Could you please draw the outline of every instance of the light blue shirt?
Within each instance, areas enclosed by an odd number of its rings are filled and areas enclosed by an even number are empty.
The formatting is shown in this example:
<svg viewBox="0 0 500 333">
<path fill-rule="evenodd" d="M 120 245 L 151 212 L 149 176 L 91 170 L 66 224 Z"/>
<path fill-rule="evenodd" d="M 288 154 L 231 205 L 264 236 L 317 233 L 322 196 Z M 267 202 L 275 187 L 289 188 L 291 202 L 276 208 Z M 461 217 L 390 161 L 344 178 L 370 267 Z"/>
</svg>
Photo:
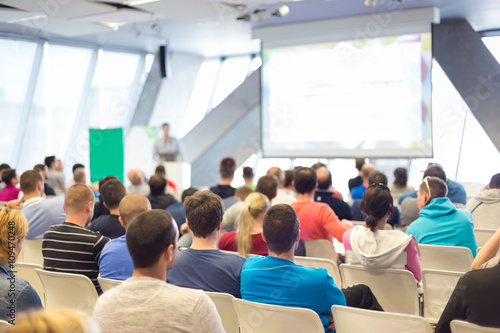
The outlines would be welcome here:
<svg viewBox="0 0 500 333">
<path fill-rule="evenodd" d="M 29 229 L 26 239 L 30 240 L 37 239 L 42 239 L 44 234 L 52 225 L 56 225 L 65 222 L 66 214 L 63 208 L 64 200 L 64 196 L 61 196 L 49 199 L 37 198 L 27 200 L 21 211 L 28 221 Z"/>
<path fill-rule="evenodd" d="M 100 277 L 119 280 L 125 280 L 131 277 L 134 269 L 133 262 L 127 247 L 126 240 L 126 234 L 122 236 L 107 242 L 102 251 L 98 262 Z"/>
</svg>

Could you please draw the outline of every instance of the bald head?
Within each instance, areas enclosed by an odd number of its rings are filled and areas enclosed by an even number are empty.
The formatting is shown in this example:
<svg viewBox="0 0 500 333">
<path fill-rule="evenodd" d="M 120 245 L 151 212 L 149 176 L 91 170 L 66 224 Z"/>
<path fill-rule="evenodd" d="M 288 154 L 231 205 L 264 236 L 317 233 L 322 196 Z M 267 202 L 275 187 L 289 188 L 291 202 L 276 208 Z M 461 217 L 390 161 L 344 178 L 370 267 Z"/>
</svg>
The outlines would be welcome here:
<svg viewBox="0 0 500 333">
<path fill-rule="evenodd" d="M 142 184 L 144 179 L 144 176 L 142 171 L 138 169 L 133 169 L 128 172 L 127 176 L 132 184 L 136 186 Z"/>
<path fill-rule="evenodd" d="M 132 194 L 126 196 L 120 201 L 119 208 L 119 213 L 125 227 L 126 228 L 129 224 L 135 217 L 141 213 L 146 211 L 151 210 L 151 205 L 148 199 L 144 196 L 140 194 Z"/>
<path fill-rule="evenodd" d="M 331 174 L 330 173 L 326 167 L 322 166 L 320 166 L 316 171 L 317 176 L 318 180 L 318 189 L 322 189 L 325 190 L 329 189 L 332 184 Z"/>
<path fill-rule="evenodd" d="M 369 164 L 364 164 L 361 170 L 362 172 L 362 177 L 366 180 L 368 179 L 369 175 L 375 168 L 373 164 L 367 163 Z"/>
<path fill-rule="evenodd" d="M 283 180 L 283 174 L 282 170 L 278 167 L 272 167 L 267 171 L 267 175 L 275 175 L 281 185 L 282 182 Z"/>
</svg>

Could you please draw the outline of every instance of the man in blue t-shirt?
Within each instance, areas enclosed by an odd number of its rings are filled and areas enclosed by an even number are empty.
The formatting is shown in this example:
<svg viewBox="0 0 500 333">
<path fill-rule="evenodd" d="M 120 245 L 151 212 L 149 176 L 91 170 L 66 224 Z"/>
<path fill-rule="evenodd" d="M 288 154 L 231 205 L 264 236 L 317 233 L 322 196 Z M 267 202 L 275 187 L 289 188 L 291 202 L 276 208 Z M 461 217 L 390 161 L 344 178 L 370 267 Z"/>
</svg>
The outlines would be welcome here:
<svg viewBox="0 0 500 333">
<path fill-rule="evenodd" d="M 317 312 L 327 333 L 335 329 L 331 312 L 332 305 L 346 305 L 346 300 L 343 293 L 335 284 L 333 279 L 324 268 L 307 268 L 293 263 L 294 253 L 300 239 L 299 227 L 300 223 L 298 217 L 291 206 L 284 204 L 279 204 L 272 207 L 265 213 L 263 224 L 263 238 L 267 242 L 269 253 L 268 257 L 257 256 L 251 257 L 244 263 L 241 274 L 241 295 L 244 300 L 284 306 L 307 308 Z"/>
<path fill-rule="evenodd" d="M 186 198 L 184 204 L 186 215 L 186 223 L 193 235 L 193 240 L 190 248 L 178 253 L 174 266 L 167 273 L 167 281 L 172 284 L 183 287 L 199 289 L 206 291 L 229 293 L 236 297 L 240 298 L 240 280 L 241 268 L 246 259 L 240 255 L 222 252 L 216 248 L 216 243 L 219 237 L 224 210 L 222 200 L 219 196 L 209 191 L 202 191 Z"/>
</svg>

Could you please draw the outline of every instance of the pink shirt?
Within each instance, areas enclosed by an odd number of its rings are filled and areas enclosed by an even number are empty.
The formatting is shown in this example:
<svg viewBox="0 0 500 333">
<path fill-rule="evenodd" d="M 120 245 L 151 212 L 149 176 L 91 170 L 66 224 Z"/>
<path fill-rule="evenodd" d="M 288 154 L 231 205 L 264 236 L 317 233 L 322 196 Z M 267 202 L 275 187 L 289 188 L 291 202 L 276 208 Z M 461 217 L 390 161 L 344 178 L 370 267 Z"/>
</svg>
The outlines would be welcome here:
<svg viewBox="0 0 500 333">
<path fill-rule="evenodd" d="M 20 191 L 20 189 L 19 189 L 14 186 L 10 184 L 8 185 L 6 185 L 0 192 L 0 201 L 8 201 L 17 199 Z"/>
</svg>

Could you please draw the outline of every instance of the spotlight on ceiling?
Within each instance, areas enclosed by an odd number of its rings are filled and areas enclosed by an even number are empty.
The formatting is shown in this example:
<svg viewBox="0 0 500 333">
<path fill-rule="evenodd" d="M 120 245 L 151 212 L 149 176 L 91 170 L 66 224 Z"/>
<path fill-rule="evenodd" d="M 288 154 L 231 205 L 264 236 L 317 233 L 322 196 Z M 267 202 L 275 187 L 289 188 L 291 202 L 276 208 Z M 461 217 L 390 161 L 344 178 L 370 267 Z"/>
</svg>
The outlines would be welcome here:
<svg viewBox="0 0 500 333">
<path fill-rule="evenodd" d="M 253 14 L 254 19 L 259 22 L 268 18 L 269 18 L 269 15 L 266 9 L 258 9 L 254 11 Z"/>
<path fill-rule="evenodd" d="M 282 17 L 283 17 L 289 14 L 290 10 L 288 6 L 286 5 L 282 5 L 273 13 L 272 14 L 273 16 Z"/>
<path fill-rule="evenodd" d="M 130 30 L 129 30 L 131 34 L 135 37 L 139 37 L 141 33 L 137 28 L 135 25 L 133 26 L 132 26 Z"/>
<path fill-rule="evenodd" d="M 161 26 L 159 24 L 155 23 L 151 26 L 151 29 L 157 34 L 161 34 L 162 30 L 163 30 Z"/>
<path fill-rule="evenodd" d="M 237 20 L 248 21 L 246 22 L 250 21 L 251 18 L 249 14 L 247 14 L 237 17 Z"/>
</svg>

